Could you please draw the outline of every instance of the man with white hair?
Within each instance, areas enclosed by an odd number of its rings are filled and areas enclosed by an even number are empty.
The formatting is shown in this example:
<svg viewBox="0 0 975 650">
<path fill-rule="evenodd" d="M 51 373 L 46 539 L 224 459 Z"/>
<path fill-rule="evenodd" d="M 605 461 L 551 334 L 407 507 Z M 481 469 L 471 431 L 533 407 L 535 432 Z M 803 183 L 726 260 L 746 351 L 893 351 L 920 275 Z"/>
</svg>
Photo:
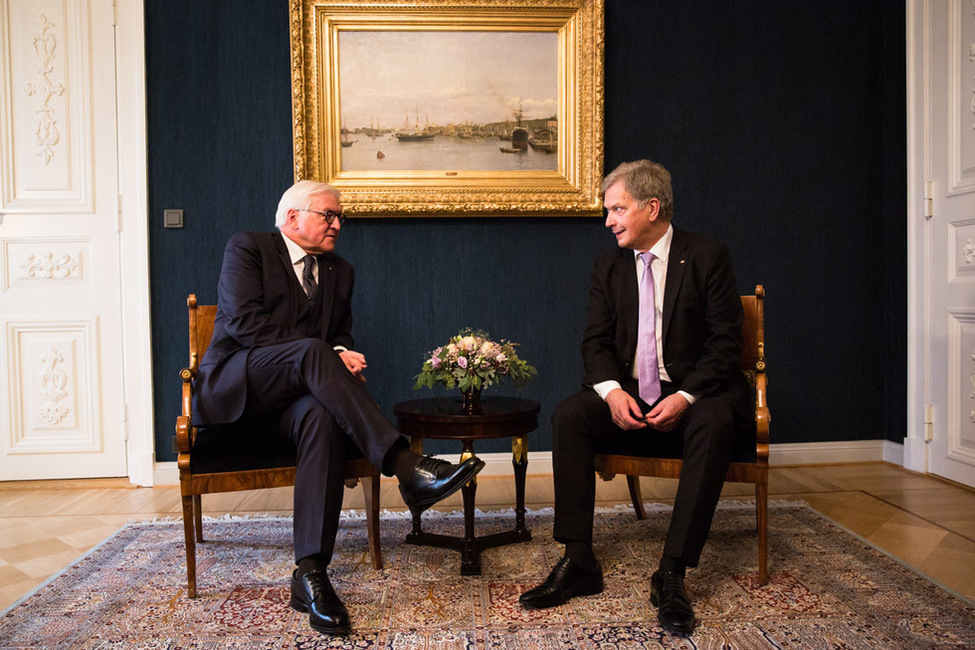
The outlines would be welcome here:
<svg viewBox="0 0 975 650">
<path fill-rule="evenodd" d="M 412 511 L 421 511 L 450 495 L 472 479 L 485 464 L 475 456 L 458 465 L 418 455 L 409 449 L 408 440 L 386 419 L 366 389 L 360 373 L 367 367 L 364 355 L 353 350 L 351 302 L 354 268 L 333 251 L 345 220 L 337 189 L 315 181 L 299 181 L 283 194 L 276 215 L 277 233 L 240 232 L 232 236 L 226 246 L 218 286 L 218 304 L 211 344 L 202 358 L 196 385 L 194 411 L 201 425 L 233 424 L 245 431 L 253 422 L 265 423 L 293 440 L 298 453 L 294 497 L 294 539 L 296 568 L 291 580 L 291 606 L 309 614 L 310 626 L 323 634 L 346 635 L 351 627 L 347 610 L 331 586 L 326 570 L 334 547 L 343 495 L 344 463 L 352 444 L 387 476 L 397 476 L 403 498 Z"/>
</svg>

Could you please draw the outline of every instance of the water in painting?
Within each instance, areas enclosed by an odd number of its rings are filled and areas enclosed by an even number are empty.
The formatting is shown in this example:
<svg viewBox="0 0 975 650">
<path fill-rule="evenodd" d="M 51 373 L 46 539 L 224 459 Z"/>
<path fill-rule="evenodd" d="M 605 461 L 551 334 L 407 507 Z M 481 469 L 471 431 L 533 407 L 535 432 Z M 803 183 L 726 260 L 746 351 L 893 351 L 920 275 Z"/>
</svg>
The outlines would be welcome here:
<svg viewBox="0 0 975 650">
<path fill-rule="evenodd" d="M 476 31 L 460 30 L 438 31 L 382 30 L 341 32 L 340 41 L 341 170 L 346 171 L 402 170 L 493 171 L 554 171 L 558 169 L 559 128 L 558 83 L 558 35 L 554 32 Z"/>
<path fill-rule="evenodd" d="M 500 171 L 521 170 L 532 171 L 557 169 L 557 154 L 551 150 L 543 150 L 530 147 L 507 153 L 501 149 L 512 149 L 510 140 L 503 140 L 498 136 L 491 137 L 463 138 L 455 136 L 437 135 L 429 140 L 400 141 L 393 135 L 368 136 L 363 134 L 352 134 L 347 141 L 352 144 L 341 149 L 342 170 L 378 170 L 442 170 L 455 171 L 496 170 Z"/>
</svg>

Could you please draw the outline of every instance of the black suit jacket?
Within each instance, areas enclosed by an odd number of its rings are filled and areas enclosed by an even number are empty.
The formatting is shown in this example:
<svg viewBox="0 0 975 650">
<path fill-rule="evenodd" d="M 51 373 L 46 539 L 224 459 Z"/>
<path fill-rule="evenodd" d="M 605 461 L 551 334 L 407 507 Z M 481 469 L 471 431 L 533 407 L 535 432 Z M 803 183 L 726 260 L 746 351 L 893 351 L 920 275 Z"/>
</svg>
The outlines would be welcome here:
<svg viewBox="0 0 975 650">
<path fill-rule="evenodd" d="M 300 310 L 307 300 L 296 275 L 281 232 L 261 233 L 242 232 L 234 234 L 226 245 L 218 287 L 218 303 L 213 335 L 210 345 L 201 361 L 194 394 L 194 411 L 199 422 L 213 424 L 234 422 L 242 415 L 247 395 L 247 356 L 250 349 L 298 340 L 306 336 L 296 328 Z M 319 289 L 322 294 L 321 309 L 318 316 L 323 339 L 331 345 L 353 348 L 351 300 L 354 281 L 354 268 L 335 253 L 318 255 Z"/>
<path fill-rule="evenodd" d="M 685 391 L 697 398 L 719 395 L 733 400 L 738 407 L 747 409 L 747 385 L 738 365 L 742 347 L 743 312 L 729 252 L 726 246 L 705 237 L 675 229 L 669 256 L 663 306 L 662 341 L 665 367 L 676 389 Z M 593 263 L 586 331 L 582 345 L 587 386 L 608 380 L 625 381 L 633 377 L 632 367 L 637 341 L 639 300 L 635 256 L 632 250 L 619 248 L 600 253 Z"/>
</svg>

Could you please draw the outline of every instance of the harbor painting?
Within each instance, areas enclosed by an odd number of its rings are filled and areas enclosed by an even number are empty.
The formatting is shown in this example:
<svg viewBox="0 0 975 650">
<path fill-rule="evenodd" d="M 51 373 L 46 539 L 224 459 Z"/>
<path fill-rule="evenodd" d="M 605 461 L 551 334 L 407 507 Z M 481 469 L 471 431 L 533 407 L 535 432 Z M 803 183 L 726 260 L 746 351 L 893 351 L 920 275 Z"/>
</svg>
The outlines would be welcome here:
<svg viewBox="0 0 975 650">
<path fill-rule="evenodd" d="M 341 171 L 386 170 L 556 170 L 558 166 L 558 34 L 554 32 L 497 31 L 378 31 L 343 31 L 339 37 L 339 109 L 341 124 Z"/>
<path fill-rule="evenodd" d="M 327 181 L 341 191 L 346 214 L 357 217 L 498 216 L 594 216 L 603 213 L 599 189 L 603 168 L 603 80 L 604 0 L 423 0 L 293 0 L 290 5 L 294 178 Z"/>
</svg>

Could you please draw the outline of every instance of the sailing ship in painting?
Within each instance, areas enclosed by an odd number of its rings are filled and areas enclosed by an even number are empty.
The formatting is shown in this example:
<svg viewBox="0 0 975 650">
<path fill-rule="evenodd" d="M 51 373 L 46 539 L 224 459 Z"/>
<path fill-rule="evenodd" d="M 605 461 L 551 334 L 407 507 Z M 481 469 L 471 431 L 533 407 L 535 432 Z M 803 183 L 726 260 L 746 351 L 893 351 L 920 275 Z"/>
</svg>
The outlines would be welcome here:
<svg viewBox="0 0 975 650">
<path fill-rule="evenodd" d="M 502 140 L 510 141 L 510 146 L 503 146 L 499 148 L 502 153 L 526 153 L 529 149 L 543 153 L 555 153 L 557 149 L 557 122 L 555 118 L 546 121 L 532 120 L 531 124 L 525 123 L 523 111 L 519 104 L 519 109 L 513 113 L 517 125 L 510 129 L 507 135 L 503 134 L 499 136 Z"/>
<path fill-rule="evenodd" d="M 433 140 L 436 134 L 430 130 L 429 124 L 429 120 L 427 119 L 425 128 L 421 131 L 419 127 L 418 112 L 416 108 L 416 119 L 412 133 L 409 130 L 409 116 L 407 112 L 406 127 L 406 131 L 394 134 L 400 142 L 409 142 L 428 141 Z"/>
<path fill-rule="evenodd" d="M 510 130 L 510 147 L 500 147 L 501 153 L 523 153 L 527 152 L 529 135 L 527 129 L 523 127 L 523 119 L 524 115 L 522 106 L 519 102 L 519 109 L 512 114 L 516 121 L 516 126 Z M 506 139 L 503 134 L 500 138 Z"/>
<path fill-rule="evenodd" d="M 503 153 L 526 153 L 528 149 L 529 135 L 527 129 L 519 127 L 513 129 L 510 137 L 511 139 L 511 147 L 500 147 L 500 151 Z"/>
<path fill-rule="evenodd" d="M 340 143 L 343 148 L 351 147 L 356 141 L 349 139 L 349 132 L 347 128 L 343 126 L 340 131 L 341 131 Z"/>
</svg>

